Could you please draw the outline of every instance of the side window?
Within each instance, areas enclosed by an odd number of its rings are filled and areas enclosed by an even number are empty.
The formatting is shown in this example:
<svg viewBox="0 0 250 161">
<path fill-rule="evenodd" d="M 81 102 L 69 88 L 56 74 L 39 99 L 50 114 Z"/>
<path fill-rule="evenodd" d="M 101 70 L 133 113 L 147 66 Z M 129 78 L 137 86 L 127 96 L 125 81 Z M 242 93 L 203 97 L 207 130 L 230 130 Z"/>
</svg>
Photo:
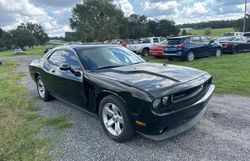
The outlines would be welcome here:
<svg viewBox="0 0 250 161">
<path fill-rule="evenodd" d="M 195 36 L 197 37 L 192 37 L 191 39 L 191 43 L 200 43 L 201 42 L 200 37 L 199 37 Z"/>
<path fill-rule="evenodd" d="M 153 43 L 159 43 L 159 39 L 157 38 L 153 38 Z"/>
<path fill-rule="evenodd" d="M 160 40 L 160 42 L 162 42 L 166 40 L 167 39 L 165 39 L 161 37 Z"/>
<path fill-rule="evenodd" d="M 150 39 L 145 39 L 141 42 L 144 43 L 150 43 Z"/>
<path fill-rule="evenodd" d="M 66 64 L 65 63 L 72 65 L 73 69 L 74 68 L 80 69 L 80 64 L 75 54 L 69 51 L 63 50 L 57 50 L 59 51 L 56 51 L 49 57 L 49 61 L 55 65 L 58 66 L 62 64 Z"/>
<path fill-rule="evenodd" d="M 243 41 L 243 39 L 241 38 L 235 38 L 234 41 Z"/>
</svg>

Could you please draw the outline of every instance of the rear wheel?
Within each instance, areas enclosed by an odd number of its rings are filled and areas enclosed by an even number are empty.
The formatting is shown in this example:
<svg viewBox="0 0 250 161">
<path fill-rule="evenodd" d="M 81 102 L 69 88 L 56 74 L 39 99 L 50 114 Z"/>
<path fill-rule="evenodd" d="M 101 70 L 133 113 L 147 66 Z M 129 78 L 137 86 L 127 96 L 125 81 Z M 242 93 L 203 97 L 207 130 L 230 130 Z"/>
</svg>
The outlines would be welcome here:
<svg viewBox="0 0 250 161">
<path fill-rule="evenodd" d="M 187 58 L 186 59 L 191 62 L 192 61 L 194 60 L 195 56 L 193 51 L 189 51 L 187 55 Z"/>
<path fill-rule="evenodd" d="M 117 142 L 124 142 L 128 140 L 132 137 L 134 133 L 134 129 L 132 125 L 131 121 L 126 110 L 125 109 L 125 105 L 117 97 L 110 95 L 111 96 L 106 96 L 101 102 L 99 106 L 99 115 L 102 125 L 103 128 L 106 134 L 112 139 Z"/>
<path fill-rule="evenodd" d="M 37 90 L 39 97 L 44 101 L 50 101 L 52 97 L 51 96 L 47 90 L 41 77 L 39 75 L 36 80 Z"/>
<path fill-rule="evenodd" d="M 149 49 L 148 48 L 144 48 L 142 51 L 142 55 L 144 56 L 148 56 L 149 54 Z"/>
</svg>

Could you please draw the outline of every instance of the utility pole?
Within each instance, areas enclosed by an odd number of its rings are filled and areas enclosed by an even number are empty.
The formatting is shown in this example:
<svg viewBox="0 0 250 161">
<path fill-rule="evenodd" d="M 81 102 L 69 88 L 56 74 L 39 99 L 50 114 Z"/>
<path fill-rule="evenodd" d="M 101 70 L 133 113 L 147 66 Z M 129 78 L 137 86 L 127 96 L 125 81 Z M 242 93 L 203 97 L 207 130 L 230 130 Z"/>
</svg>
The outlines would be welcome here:
<svg viewBox="0 0 250 161">
<path fill-rule="evenodd" d="M 246 20 L 247 6 L 247 0 L 245 0 L 245 6 L 244 17 L 243 28 L 243 32 L 245 32 Z"/>
</svg>

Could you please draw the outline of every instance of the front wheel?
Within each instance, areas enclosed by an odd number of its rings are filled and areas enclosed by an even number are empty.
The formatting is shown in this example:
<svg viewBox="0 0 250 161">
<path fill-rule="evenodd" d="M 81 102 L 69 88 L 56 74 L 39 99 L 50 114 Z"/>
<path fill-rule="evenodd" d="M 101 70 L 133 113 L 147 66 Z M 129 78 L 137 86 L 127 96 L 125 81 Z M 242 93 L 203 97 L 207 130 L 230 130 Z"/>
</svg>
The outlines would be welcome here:
<svg viewBox="0 0 250 161">
<path fill-rule="evenodd" d="M 220 57 L 222 53 L 221 50 L 222 49 L 216 49 L 215 57 L 216 55 L 216 57 Z"/>
<path fill-rule="evenodd" d="M 134 130 L 131 121 L 125 108 L 125 105 L 117 97 L 110 95 L 111 96 L 106 96 L 101 102 L 99 106 L 99 115 L 101 122 L 103 128 L 106 134 L 112 139 L 117 142 L 124 142 L 128 140 L 133 136 Z"/>
</svg>

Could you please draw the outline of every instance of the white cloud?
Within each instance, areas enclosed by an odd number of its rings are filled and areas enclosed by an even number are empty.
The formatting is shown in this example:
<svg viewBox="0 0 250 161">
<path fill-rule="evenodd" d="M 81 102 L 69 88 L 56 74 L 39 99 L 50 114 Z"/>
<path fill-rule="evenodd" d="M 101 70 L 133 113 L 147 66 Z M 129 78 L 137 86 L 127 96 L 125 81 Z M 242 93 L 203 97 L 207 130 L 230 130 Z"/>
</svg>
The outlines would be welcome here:
<svg viewBox="0 0 250 161">
<path fill-rule="evenodd" d="M 128 16 L 134 13 L 133 8 L 133 7 L 129 1 L 127 0 L 116 0 L 112 3 L 116 4 L 120 9 L 121 7 L 121 9 L 124 13 L 125 16 Z"/>
<path fill-rule="evenodd" d="M 0 0 L 0 10 L 3 12 L 19 13 L 19 14 L 27 16 L 38 16 L 45 15 L 46 13 L 43 9 L 36 7 L 27 0 L 18 0 L 20 1 L 12 0 Z"/>
<path fill-rule="evenodd" d="M 162 2 L 164 1 L 155 2 L 151 2 L 147 1 L 142 3 L 141 2 L 142 9 L 145 10 L 152 10 L 154 9 L 165 10 L 173 8 L 176 8 L 178 3 L 176 2 L 178 1 L 168 1 Z"/>
</svg>

